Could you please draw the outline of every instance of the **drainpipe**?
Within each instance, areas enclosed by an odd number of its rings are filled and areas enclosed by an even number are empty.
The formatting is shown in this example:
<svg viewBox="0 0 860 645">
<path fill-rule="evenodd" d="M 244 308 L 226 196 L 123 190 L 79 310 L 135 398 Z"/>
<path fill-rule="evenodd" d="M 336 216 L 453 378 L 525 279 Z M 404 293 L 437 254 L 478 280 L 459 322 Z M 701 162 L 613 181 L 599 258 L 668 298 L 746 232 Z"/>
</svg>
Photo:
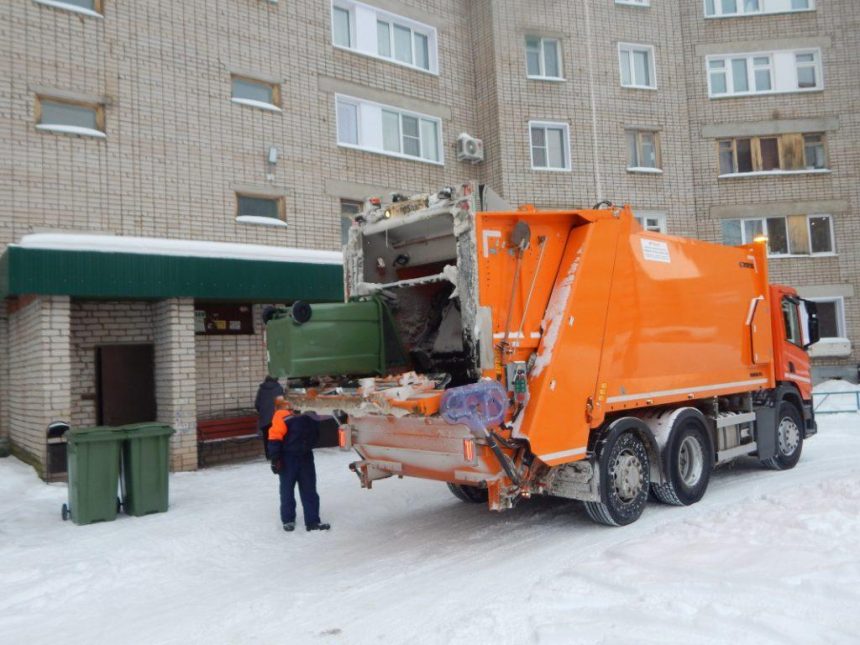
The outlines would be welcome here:
<svg viewBox="0 0 860 645">
<path fill-rule="evenodd" d="M 581 4 L 584 8 L 586 40 L 586 54 L 588 73 L 589 94 L 591 111 L 594 185 L 595 191 L 595 202 L 604 199 L 599 157 L 598 134 L 598 122 L 597 118 L 594 76 L 593 47 L 593 31 L 591 25 L 591 17 L 590 0 L 586 0 Z"/>
</svg>

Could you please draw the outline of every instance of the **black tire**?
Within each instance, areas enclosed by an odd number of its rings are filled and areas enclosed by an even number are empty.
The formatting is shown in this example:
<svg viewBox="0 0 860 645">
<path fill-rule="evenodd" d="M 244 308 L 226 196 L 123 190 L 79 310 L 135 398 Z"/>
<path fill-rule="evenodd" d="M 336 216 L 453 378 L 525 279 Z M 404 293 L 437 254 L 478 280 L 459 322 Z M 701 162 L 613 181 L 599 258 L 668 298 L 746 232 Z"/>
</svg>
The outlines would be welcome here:
<svg viewBox="0 0 860 645">
<path fill-rule="evenodd" d="M 780 401 L 774 432 L 776 433 L 776 455 L 761 462 L 765 467 L 775 470 L 787 470 L 793 468 L 799 461 L 803 446 L 804 425 L 802 417 L 796 406 L 787 401 Z"/>
<path fill-rule="evenodd" d="M 713 455 L 704 420 L 697 412 L 693 410 L 679 414 L 662 454 L 666 483 L 652 484 L 652 491 L 659 501 L 669 505 L 687 506 L 698 502 L 704 495 L 707 489 L 713 465 Z"/>
<path fill-rule="evenodd" d="M 68 506 L 65 502 L 62 506 L 61 512 L 61 516 L 63 521 L 67 521 L 69 519 L 70 515 L 70 511 Z"/>
<path fill-rule="evenodd" d="M 601 502 L 585 502 L 585 508 L 590 518 L 595 522 L 611 526 L 624 526 L 636 521 L 641 515 L 649 495 L 650 483 L 650 462 L 647 449 L 643 441 L 636 433 L 628 431 L 617 436 L 603 447 L 598 458 L 600 481 Z"/>
<path fill-rule="evenodd" d="M 462 485 L 448 483 L 447 486 L 454 496 L 466 503 L 486 503 L 488 500 L 488 493 L 487 489 L 474 486 Z"/>
</svg>

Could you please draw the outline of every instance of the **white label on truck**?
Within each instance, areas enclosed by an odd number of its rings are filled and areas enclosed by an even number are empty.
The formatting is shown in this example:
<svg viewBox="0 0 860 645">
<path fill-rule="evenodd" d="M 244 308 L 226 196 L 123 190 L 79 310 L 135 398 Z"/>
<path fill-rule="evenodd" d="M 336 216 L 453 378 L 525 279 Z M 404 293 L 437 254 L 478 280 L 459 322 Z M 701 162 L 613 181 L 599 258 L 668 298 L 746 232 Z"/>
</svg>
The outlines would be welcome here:
<svg viewBox="0 0 860 645">
<path fill-rule="evenodd" d="M 643 255 L 644 259 L 647 260 L 665 263 L 670 263 L 671 261 L 667 243 L 655 240 L 640 238 Z"/>
</svg>

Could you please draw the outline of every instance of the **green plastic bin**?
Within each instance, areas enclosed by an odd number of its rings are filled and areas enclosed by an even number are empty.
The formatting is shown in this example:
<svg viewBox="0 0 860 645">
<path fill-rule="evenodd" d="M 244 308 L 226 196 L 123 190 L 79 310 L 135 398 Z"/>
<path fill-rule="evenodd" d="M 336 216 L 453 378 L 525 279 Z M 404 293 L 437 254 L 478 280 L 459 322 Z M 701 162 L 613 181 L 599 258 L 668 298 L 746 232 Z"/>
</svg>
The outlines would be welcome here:
<svg viewBox="0 0 860 645">
<path fill-rule="evenodd" d="M 159 423 L 139 423 L 119 427 L 116 431 L 124 437 L 122 448 L 123 507 L 126 514 L 134 516 L 140 516 L 168 510 L 169 484 L 170 438 L 175 431 L 169 426 Z"/>
<path fill-rule="evenodd" d="M 120 444 L 123 436 L 109 427 L 73 428 L 66 433 L 67 445 L 69 502 L 63 505 L 63 520 L 71 516 L 75 524 L 82 525 L 100 521 L 113 521 L 116 517 L 118 509 L 117 487 L 119 476 Z"/>
</svg>

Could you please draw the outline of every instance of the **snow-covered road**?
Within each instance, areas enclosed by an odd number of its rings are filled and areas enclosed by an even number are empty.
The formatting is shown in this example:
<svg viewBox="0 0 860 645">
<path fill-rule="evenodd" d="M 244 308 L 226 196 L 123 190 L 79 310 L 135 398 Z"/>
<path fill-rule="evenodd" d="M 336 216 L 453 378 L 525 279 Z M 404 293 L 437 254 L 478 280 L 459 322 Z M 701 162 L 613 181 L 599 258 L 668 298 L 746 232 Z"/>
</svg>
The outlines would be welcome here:
<svg viewBox="0 0 860 645">
<path fill-rule="evenodd" d="M 264 462 L 173 475 L 169 513 L 80 527 L 59 520 L 66 485 L 42 485 L 29 467 L 11 458 L 0 460 L 0 643 L 267 643 L 727 643 L 859 643 L 860 632 L 860 415 L 820 416 L 821 432 L 806 444 L 800 464 L 790 472 L 765 471 L 750 459 L 716 472 L 703 502 L 686 509 L 651 504 L 637 524 L 615 529 L 592 525 L 578 503 L 536 498 L 500 515 L 454 499 L 444 485 L 416 480 L 386 480 L 365 492 L 345 466 L 354 457 L 331 449 L 317 453 L 323 520 L 334 524 L 329 533 L 283 532 L 278 522 L 276 480 Z"/>
</svg>

